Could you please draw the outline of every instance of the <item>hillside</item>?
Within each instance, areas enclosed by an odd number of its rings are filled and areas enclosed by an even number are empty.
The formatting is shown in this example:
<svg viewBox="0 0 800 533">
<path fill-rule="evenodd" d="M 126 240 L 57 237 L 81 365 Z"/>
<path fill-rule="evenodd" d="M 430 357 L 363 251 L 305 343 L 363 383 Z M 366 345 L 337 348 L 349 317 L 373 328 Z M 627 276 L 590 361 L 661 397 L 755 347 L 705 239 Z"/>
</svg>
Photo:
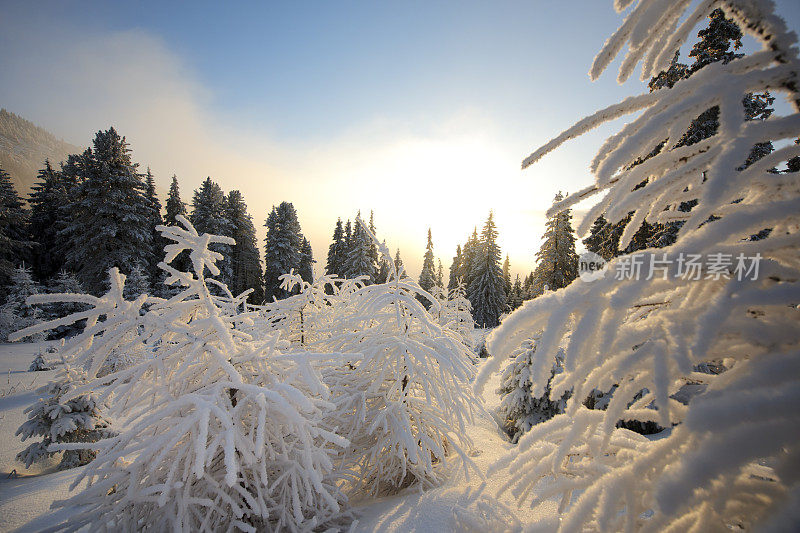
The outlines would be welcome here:
<svg viewBox="0 0 800 533">
<path fill-rule="evenodd" d="M 49 159 L 55 167 L 70 154 L 81 152 L 82 149 L 57 138 L 51 133 L 27 120 L 5 109 L 0 109 L 0 167 L 11 175 L 13 184 L 21 196 L 25 199 L 45 159 Z"/>
</svg>

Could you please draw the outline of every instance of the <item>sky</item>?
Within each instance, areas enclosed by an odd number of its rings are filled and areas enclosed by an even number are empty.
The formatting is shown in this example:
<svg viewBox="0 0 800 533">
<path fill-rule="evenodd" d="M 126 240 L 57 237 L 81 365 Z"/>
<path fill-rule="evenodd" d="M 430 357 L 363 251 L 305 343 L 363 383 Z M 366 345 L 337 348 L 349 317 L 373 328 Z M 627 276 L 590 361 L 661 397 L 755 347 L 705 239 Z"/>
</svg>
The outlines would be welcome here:
<svg viewBox="0 0 800 533">
<path fill-rule="evenodd" d="M 525 276 L 533 267 L 544 229 L 545 213 L 557 191 L 572 192 L 592 183 L 587 165 L 602 141 L 619 123 L 606 126 L 570 143 L 525 171 L 520 170 L 521 159 L 581 118 L 624 97 L 647 91 L 636 75 L 624 85 L 616 84 L 616 62 L 593 84 L 586 74 L 597 51 L 622 21 L 609 0 L 497 2 L 444 1 L 366 2 L 109 2 L 0 0 L 0 104 L 73 144 L 88 147 L 95 132 L 113 125 L 129 141 L 135 162 L 151 167 L 163 191 L 174 173 L 178 176 L 184 202 L 208 175 L 225 189 L 242 191 L 262 240 L 267 212 L 282 201 L 293 202 L 319 265 L 323 265 L 335 222 L 373 211 L 378 234 L 393 251 L 398 248 L 411 275 L 419 275 L 428 227 L 432 230 L 435 254 L 448 270 L 456 248 L 493 210 L 503 254 L 509 254 L 512 271 Z M 777 1 L 777 10 L 793 30 L 800 28 L 800 2 Z"/>
</svg>

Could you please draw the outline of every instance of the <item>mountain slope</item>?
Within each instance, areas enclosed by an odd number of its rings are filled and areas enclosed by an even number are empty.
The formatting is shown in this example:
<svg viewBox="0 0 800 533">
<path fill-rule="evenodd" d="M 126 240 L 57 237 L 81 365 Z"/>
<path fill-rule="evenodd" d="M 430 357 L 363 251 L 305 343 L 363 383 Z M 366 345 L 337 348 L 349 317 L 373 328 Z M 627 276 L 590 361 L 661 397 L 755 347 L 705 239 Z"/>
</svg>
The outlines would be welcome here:
<svg viewBox="0 0 800 533">
<path fill-rule="evenodd" d="M 69 154 L 80 153 L 83 149 L 60 140 L 44 129 L 5 109 L 0 109 L 0 167 L 11 175 L 12 181 L 18 193 L 25 199 L 39 171 L 44 165 L 45 159 L 49 159 L 54 167 L 58 168 L 58 163 L 66 159 Z"/>
</svg>

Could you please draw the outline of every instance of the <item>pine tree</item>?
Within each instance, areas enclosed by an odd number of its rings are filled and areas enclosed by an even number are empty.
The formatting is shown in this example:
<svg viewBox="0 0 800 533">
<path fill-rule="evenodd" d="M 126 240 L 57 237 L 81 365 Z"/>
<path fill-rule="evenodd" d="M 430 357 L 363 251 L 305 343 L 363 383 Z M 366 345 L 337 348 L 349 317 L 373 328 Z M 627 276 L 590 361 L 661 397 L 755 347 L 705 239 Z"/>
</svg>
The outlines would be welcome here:
<svg viewBox="0 0 800 533">
<path fill-rule="evenodd" d="M 364 231 L 360 224 L 357 223 L 353 226 L 349 241 L 348 253 L 343 270 L 345 277 L 351 279 L 360 276 L 367 276 L 366 284 L 371 284 L 375 278 L 377 265 L 371 260 L 371 252 L 372 242 L 370 238 Z"/>
<path fill-rule="evenodd" d="M 220 186 L 208 177 L 202 183 L 200 188 L 194 191 L 192 203 L 192 211 L 188 218 L 198 232 L 217 235 L 230 236 L 233 232 L 231 221 L 227 217 L 228 202 L 224 193 Z M 220 273 L 218 278 L 222 283 L 229 284 L 233 274 L 231 262 L 232 256 L 231 246 L 224 243 L 215 243 L 209 247 L 223 256 L 223 260 L 219 263 Z"/>
<path fill-rule="evenodd" d="M 598 254 L 606 260 L 611 260 L 617 255 L 616 250 L 611 248 L 610 243 L 610 236 L 612 227 L 602 214 L 594 222 L 589 231 L 589 235 L 583 239 L 583 243 L 588 251 Z"/>
<path fill-rule="evenodd" d="M 300 250 L 300 263 L 298 273 L 305 282 L 309 283 L 313 283 L 314 277 L 313 266 L 314 262 L 312 248 L 307 238 L 303 237 Z"/>
<path fill-rule="evenodd" d="M 466 288 L 468 297 L 469 297 L 469 290 L 474 278 L 474 273 L 477 267 L 477 261 L 480 255 L 479 248 L 480 245 L 477 232 L 477 228 L 474 227 L 472 235 L 467 239 L 462 251 L 462 260 L 460 264 L 459 274 L 459 278 Z"/>
<path fill-rule="evenodd" d="M 376 275 L 376 284 L 382 284 L 387 282 L 389 278 L 392 267 L 390 263 L 390 257 L 386 257 L 382 256 L 379 265 L 378 271 Z M 388 249 L 385 240 L 381 243 L 384 248 Z"/>
<path fill-rule="evenodd" d="M 436 283 L 436 274 L 434 260 L 432 237 L 431 228 L 428 229 L 426 250 L 424 254 L 422 269 L 419 278 L 419 284 L 422 289 L 429 292 Z"/>
<path fill-rule="evenodd" d="M 166 203 L 166 213 L 164 219 L 164 224 L 170 226 L 177 225 L 177 216 L 180 215 L 187 216 L 186 204 L 181 200 L 178 181 L 176 176 L 173 175 Z"/>
<path fill-rule="evenodd" d="M 394 259 L 394 263 L 395 269 L 400 277 L 401 278 L 408 277 L 404 267 L 403 262 L 400 256 L 399 248 L 398 248 Z"/>
<path fill-rule="evenodd" d="M 43 319 L 43 314 L 38 307 L 29 305 L 26 301 L 29 296 L 42 292 L 40 285 L 33 280 L 31 274 L 31 269 L 23 265 L 13 270 L 11 276 L 11 283 L 8 288 L 6 300 L 0 308 L 0 340 L 5 342 L 10 334 L 38 323 Z M 31 339 L 37 341 L 45 340 L 42 335 L 37 335 Z"/>
<path fill-rule="evenodd" d="M 436 286 L 440 288 L 444 291 L 443 272 L 443 266 L 441 260 L 442 259 L 438 259 L 438 263 L 436 281 Z"/>
<path fill-rule="evenodd" d="M 179 184 L 176 175 L 173 175 L 166 202 L 164 224 L 168 226 L 173 226 L 178 224 L 177 217 L 182 216 L 188 217 L 186 205 L 181 199 L 179 189 Z M 160 272 L 154 280 L 155 282 L 157 295 L 167 298 L 176 295 L 179 291 L 179 287 L 173 286 L 167 286 L 164 282 L 166 276 L 166 272 Z M 178 255 L 171 263 L 177 270 L 184 271 L 189 269 L 190 260 L 187 253 L 184 252 Z M 160 262 L 164 257 L 163 245 L 159 252 L 157 258 Z M 161 240 L 162 245 L 167 243 Z M 160 235 L 158 239 L 163 239 Z"/>
<path fill-rule="evenodd" d="M 332 238 L 332 242 L 329 247 L 325 272 L 330 275 L 343 276 L 343 270 L 346 254 L 346 246 L 345 235 L 341 218 L 338 218 L 335 227 Z"/>
<path fill-rule="evenodd" d="M 65 267 L 74 272 L 89 293 L 98 294 L 104 290 L 103 282 L 109 269 L 114 266 L 128 267 L 136 262 L 150 263 L 153 251 L 151 230 L 152 210 L 145 197 L 145 188 L 140 176 L 136 171 L 138 165 L 132 162 L 127 141 L 112 128 L 106 131 L 98 131 L 93 142 L 93 149 L 85 152 L 82 172 L 86 173 L 86 177 L 79 185 L 73 202 L 68 207 L 70 214 L 70 224 L 61 233 L 68 240 Z"/>
<path fill-rule="evenodd" d="M 139 263 L 135 263 L 131 268 L 126 280 L 126 283 L 124 289 L 124 298 L 127 300 L 133 300 L 137 298 L 142 294 L 149 294 L 150 288 L 151 287 L 147 270 Z"/>
<path fill-rule="evenodd" d="M 76 276 L 72 273 L 62 269 L 50 281 L 47 292 L 53 294 L 83 294 L 84 290 Z M 54 319 L 61 318 L 82 311 L 86 309 L 86 305 L 81 303 L 71 302 L 59 302 L 46 305 L 46 314 L 49 319 Z M 61 338 L 70 337 L 82 331 L 85 321 L 81 321 L 73 324 L 59 326 L 53 329 L 51 335 L 56 338 Z"/>
<path fill-rule="evenodd" d="M 521 306 L 524 300 L 524 293 L 519 274 L 517 274 L 515 281 L 512 287 L 511 294 L 508 304 L 512 311 L 516 309 Z"/>
<path fill-rule="evenodd" d="M 41 441 L 33 443 L 17 455 L 17 459 L 29 468 L 32 463 L 41 461 L 58 453 L 48 451 L 49 446 L 56 443 L 96 442 L 101 439 L 115 435 L 109 428 L 110 424 L 103 416 L 101 407 L 93 394 L 86 394 L 71 398 L 68 393 L 84 382 L 83 373 L 67 368 L 59 380 L 53 381 L 38 391 L 44 397 L 24 410 L 29 419 L 21 425 L 16 432 L 23 440 L 33 437 L 44 437 Z M 96 452 L 90 449 L 64 450 L 58 469 L 73 468 L 87 464 L 95 458 Z"/>
<path fill-rule="evenodd" d="M 0 168 L 0 302 L 8 287 L 12 282 L 12 275 L 16 266 L 21 264 L 30 245 L 26 238 L 27 213 L 23 207 L 23 202 L 14 188 L 9 175 Z"/>
<path fill-rule="evenodd" d="M 532 287 L 533 295 L 538 297 L 545 289 L 556 290 L 566 287 L 578 276 L 578 260 L 575 249 L 575 238 L 571 223 L 571 211 L 567 209 L 550 218 L 546 224 L 546 230 L 543 237 L 544 241 L 536 255 L 538 262 L 533 274 Z M 554 204 L 564 199 L 560 191 L 554 199 Z"/>
<path fill-rule="evenodd" d="M 453 291 L 463 281 L 460 279 L 461 273 L 462 251 L 460 245 L 457 245 L 456 255 L 453 258 L 449 271 L 449 279 L 447 288 L 449 292 Z"/>
<path fill-rule="evenodd" d="M 511 298 L 511 292 L 512 288 L 510 268 L 510 262 L 509 257 L 507 254 L 505 260 L 503 264 L 503 276 L 504 288 L 506 296 L 506 302 L 509 303 Z"/>
<path fill-rule="evenodd" d="M 279 206 L 273 208 L 266 221 L 267 234 L 265 241 L 265 269 L 264 274 L 265 296 L 266 300 L 281 299 L 291 295 L 286 291 L 280 288 L 281 284 L 279 277 L 292 271 L 299 272 L 301 260 L 301 250 L 303 237 L 296 211 L 292 203 L 283 201 Z"/>
<path fill-rule="evenodd" d="M 368 256 L 370 261 L 374 267 L 374 274 L 371 279 L 372 283 L 377 283 L 377 278 L 380 261 L 377 245 L 371 239 L 368 248 L 369 251 Z M 370 210 L 369 229 L 373 236 L 377 236 L 376 229 L 374 223 L 374 212 Z"/>
<path fill-rule="evenodd" d="M 164 246 L 168 243 L 162 239 L 160 233 L 154 228 L 164 223 L 162 216 L 162 205 L 157 195 L 154 177 L 148 166 L 145 176 L 145 198 L 150 209 L 150 227 L 152 234 L 153 251 L 146 272 L 148 279 L 154 281 L 160 276 L 161 271 L 157 266 L 159 262 L 163 259 Z M 157 288 L 155 282 L 152 288 Z"/>
<path fill-rule="evenodd" d="M 34 277 L 41 281 L 49 279 L 59 271 L 64 264 L 62 238 L 58 233 L 68 225 L 67 208 L 78 181 L 72 172 L 54 170 L 49 161 L 45 161 L 45 167 L 39 171 L 37 178 L 39 181 L 33 185 L 29 200 L 30 214 L 28 230 L 29 238 L 32 242 L 32 268 Z M 73 161 L 64 166 L 74 166 L 74 156 L 70 156 Z"/>
<path fill-rule="evenodd" d="M 515 442 L 534 425 L 548 420 L 556 415 L 564 412 L 567 401 L 572 394 L 568 391 L 555 401 L 550 398 L 552 381 L 555 376 L 562 371 L 563 351 L 558 352 L 552 365 L 551 375 L 544 392 L 541 396 L 537 397 L 532 394 L 532 379 L 531 368 L 536 357 L 546 357 L 536 353 L 537 341 L 541 335 L 537 335 L 531 340 L 525 342 L 515 355 L 512 361 L 504 370 L 501 379 L 501 386 L 496 392 L 502 397 L 498 413 L 503 421 L 503 428 Z"/>
<path fill-rule="evenodd" d="M 500 315 L 506 311 L 506 300 L 502 272 L 500 264 L 501 252 L 496 240 L 498 235 L 491 210 L 481 234 L 481 239 L 475 249 L 474 268 L 471 283 L 468 289 L 469 299 L 472 305 L 475 321 L 479 326 L 492 328 L 499 324 Z"/>
<path fill-rule="evenodd" d="M 264 302 L 264 291 L 262 275 L 262 268 L 257 243 L 256 231 L 251 217 L 247 210 L 247 206 L 241 193 L 237 190 L 233 190 L 227 195 L 226 216 L 232 227 L 231 237 L 236 241 L 231 250 L 232 279 L 229 288 L 235 296 L 249 289 L 254 289 L 248 298 L 251 303 L 260 304 Z"/>
</svg>

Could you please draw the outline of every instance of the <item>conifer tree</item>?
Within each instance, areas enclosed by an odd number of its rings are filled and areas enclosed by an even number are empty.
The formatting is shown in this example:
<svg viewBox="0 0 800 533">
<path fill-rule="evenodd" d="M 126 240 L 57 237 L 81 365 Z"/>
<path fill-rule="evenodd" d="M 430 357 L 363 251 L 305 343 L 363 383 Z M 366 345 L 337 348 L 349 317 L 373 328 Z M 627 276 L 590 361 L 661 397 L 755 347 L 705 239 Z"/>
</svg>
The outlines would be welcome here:
<svg viewBox="0 0 800 533">
<path fill-rule="evenodd" d="M 507 304 L 503 282 L 502 270 L 500 265 L 501 255 L 500 249 L 496 242 L 498 233 L 493 218 L 491 210 L 481 234 L 481 239 L 475 248 L 473 276 L 468 291 L 469 299 L 472 305 L 476 324 L 489 328 L 498 326 L 500 315 L 506 311 Z"/>
<path fill-rule="evenodd" d="M 524 300 L 524 293 L 519 274 L 517 274 L 515 281 L 512 287 L 510 299 L 508 303 L 512 311 L 516 309 L 521 306 Z"/>
<path fill-rule="evenodd" d="M 570 284 L 577 276 L 578 259 L 575 250 L 575 238 L 571 223 L 571 211 L 567 209 L 558 213 L 547 221 L 544 236 L 544 241 L 536 255 L 538 263 L 533 275 L 532 286 L 533 296 L 539 296 L 545 289 L 554 290 L 563 288 Z M 563 197 L 559 191 L 554 200 L 554 204 L 561 201 Z"/>
<path fill-rule="evenodd" d="M 227 197 L 226 216 L 232 227 L 231 237 L 235 240 L 235 244 L 231 247 L 231 257 L 232 279 L 229 287 L 234 295 L 238 295 L 248 289 L 254 289 L 248 298 L 251 303 L 260 304 L 264 302 L 264 292 L 262 276 L 262 270 L 257 243 L 255 228 L 243 197 L 239 190 L 232 190 Z"/>
<path fill-rule="evenodd" d="M 233 232 L 232 224 L 227 216 L 228 203 L 225 195 L 220 186 L 208 177 L 202 183 L 200 188 L 194 191 L 192 203 L 192 211 L 188 218 L 198 232 L 217 235 L 230 236 Z M 231 245 L 224 243 L 214 243 L 209 247 L 214 251 L 222 254 L 223 258 L 218 265 L 220 269 L 219 280 L 227 285 L 231 281 L 233 273 L 231 261 L 232 254 Z"/>
<path fill-rule="evenodd" d="M 360 276 L 368 276 L 366 283 L 372 284 L 376 276 L 376 269 L 377 265 L 371 260 L 371 248 L 373 245 L 370 238 L 363 229 L 360 224 L 357 223 L 353 226 L 349 241 L 348 253 L 343 270 L 344 270 L 344 276 L 351 279 Z"/>
<path fill-rule="evenodd" d="M 162 206 L 157 194 L 154 177 L 149 166 L 145 174 L 145 198 L 150 208 L 150 226 L 152 235 L 153 249 L 150 262 L 147 266 L 146 272 L 148 279 L 154 282 L 160 275 L 161 271 L 157 266 L 159 262 L 163 259 L 163 251 L 164 247 L 167 243 L 156 230 L 156 226 L 163 224 L 162 211 Z M 153 288 L 157 285 L 154 283 Z"/>
<path fill-rule="evenodd" d="M 176 175 L 173 175 L 166 203 L 166 212 L 164 220 L 164 224 L 170 226 L 177 224 L 177 216 L 180 215 L 187 216 L 186 204 L 181 200 L 178 181 Z"/>
<path fill-rule="evenodd" d="M 59 271 L 63 264 L 62 239 L 59 235 L 59 231 L 67 226 L 68 222 L 66 208 L 70 202 L 70 198 L 77 181 L 69 172 L 54 170 L 47 159 L 44 168 L 39 171 L 36 182 L 33 186 L 29 199 L 30 213 L 28 231 L 29 237 L 33 245 L 31 252 L 33 276 L 40 281 L 48 280 Z M 75 156 L 70 156 L 74 160 Z"/>
<path fill-rule="evenodd" d="M 460 279 L 461 273 L 462 251 L 460 245 L 457 245 L 456 255 L 453 258 L 449 271 L 449 279 L 447 288 L 449 293 L 457 287 L 462 280 Z"/>
<path fill-rule="evenodd" d="M 0 340 L 5 341 L 11 333 L 36 324 L 44 318 L 42 312 L 38 307 L 29 305 L 26 301 L 29 296 L 43 292 L 41 286 L 32 279 L 30 268 L 23 265 L 14 269 L 11 276 L 11 283 L 8 289 L 5 301 L 0 307 Z M 31 339 L 35 341 L 45 340 L 41 334 Z"/>
<path fill-rule="evenodd" d="M 84 290 L 76 276 L 72 273 L 62 269 L 50 281 L 47 292 L 53 294 L 83 294 Z M 73 302 L 57 302 L 46 305 L 46 313 L 49 319 L 54 319 L 61 318 L 82 311 L 87 308 L 85 304 Z M 67 325 L 62 325 L 53 329 L 51 335 L 56 338 L 70 337 L 82 331 L 85 321 L 79 321 L 79 322 Z"/>
<path fill-rule="evenodd" d="M 87 175 L 79 185 L 74 200 L 68 208 L 70 212 L 70 223 L 61 233 L 67 238 L 66 267 L 74 272 L 89 293 L 98 294 L 103 291 L 107 270 L 114 266 L 127 266 L 143 261 L 149 264 L 152 256 L 152 209 L 145 197 L 145 186 L 136 170 L 138 165 L 132 162 L 128 143 L 113 127 L 106 131 L 98 131 L 93 142 L 93 150 L 85 152 L 83 172 Z"/>
<path fill-rule="evenodd" d="M 329 247 L 325 272 L 331 275 L 344 276 L 343 268 L 346 255 L 346 247 L 345 234 L 341 218 L 338 218 L 335 227 L 332 238 L 332 242 Z"/>
<path fill-rule="evenodd" d="M 44 396 L 25 410 L 29 419 L 21 425 L 16 432 L 24 440 L 33 437 L 44 437 L 41 441 L 33 443 L 17 455 L 17 459 L 25 464 L 27 469 L 32 463 L 41 461 L 58 453 L 49 451 L 48 446 L 57 443 L 94 442 L 115 435 L 109 428 L 110 424 L 103 416 L 101 406 L 92 392 L 75 397 L 68 395 L 72 390 L 85 382 L 85 374 L 67 367 L 60 379 L 51 382 L 37 391 Z M 88 464 L 96 455 L 96 451 L 85 449 L 64 450 L 58 469 L 68 469 Z"/>
<path fill-rule="evenodd" d="M 443 275 L 443 266 L 441 260 L 442 259 L 438 259 L 437 275 L 436 280 L 436 286 L 444 290 Z"/>
<path fill-rule="evenodd" d="M 368 255 L 371 263 L 375 266 L 374 270 L 375 274 L 372 279 L 372 283 L 377 283 L 377 279 L 376 281 L 380 260 L 377 246 L 371 239 L 368 247 L 369 253 Z M 376 229 L 374 223 L 374 213 L 371 209 L 370 214 L 369 225 L 369 229 L 373 236 L 377 236 Z"/>
<path fill-rule="evenodd" d="M 0 302 L 5 293 L 5 289 L 12 283 L 12 275 L 15 268 L 21 264 L 30 245 L 26 238 L 27 213 L 23 207 L 23 201 L 18 195 L 11 181 L 10 175 L 0 168 Z"/>
<path fill-rule="evenodd" d="M 476 269 L 476 262 L 480 254 L 478 249 L 480 245 L 477 232 L 477 228 L 474 228 L 472 234 L 467 240 L 462 251 L 462 260 L 460 264 L 459 274 L 459 278 L 466 288 L 468 297 L 469 297 L 469 289 L 474 278 L 474 273 Z"/>
<path fill-rule="evenodd" d="M 382 284 L 387 282 L 389 278 L 392 268 L 390 261 L 391 258 L 384 257 L 382 256 L 380 260 L 379 265 L 378 271 L 376 275 L 376 284 Z M 387 249 L 388 248 L 384 239 L 382 246 Z"/>
<path fill-rule="evenodd" d="M 503 264 L 503 277 L 504 287 L 506 298 L 507 303 L 510 302 L 512 286 L 511 282 L 510 263 L 509 257 L 507 253 L 505 260 Z"/>
<path fill-rule="evenodd" d="M 265 241 L 265 268 L 264 275 L 265 297 L 267 301 L 271 301 L 275 298 L 280 299 L 287 297 L 289 293 L 280 287 L 281 283 L 279 276 L 290 273 L 292 270 L 299 271 L 301 260 L 302 233 L 296 211 L 292 203 L 284 201 L 271 211 L 266 222 L 267 233 Z"/>
<path fill-rule="evenodd" d="M 403 262 L 400 256 L 399 248 L 398 248 L 394 259 L 394 263 L 395 269 L 400 277 L 403 278 L 408 277 L 404 267 Z"/>
<path fill-rule="evenodd" d="M 143 294 L 148 294 L 150 290 L 150 283 L 147 270 L 139 263 L 135 263 L 131 269 L 127 277 L 124 289 L 124 298 L 127 300 L 134 300 Z"/>
<path fill-rule="evenodd" d="M 429 292 L 436 283 L 436 274 L 434 260 L 432 237 L 431 228 L 428 229 L 426 250 L 424 254 L 422 269 L 419 278 L 419 284 L 422 289 Z M 424 302 L 427 306 L 428 302 Z"/>
<path fill-rule="evenodd" d="M 300 250 L 300 263 L 298 273 L 301 277 L 302 280 L 308 283 L 313 283 L 314 277 L 313 266 L 314 262 L 312 248 L 307 238 L 303 237 Z"/>
</svg>

